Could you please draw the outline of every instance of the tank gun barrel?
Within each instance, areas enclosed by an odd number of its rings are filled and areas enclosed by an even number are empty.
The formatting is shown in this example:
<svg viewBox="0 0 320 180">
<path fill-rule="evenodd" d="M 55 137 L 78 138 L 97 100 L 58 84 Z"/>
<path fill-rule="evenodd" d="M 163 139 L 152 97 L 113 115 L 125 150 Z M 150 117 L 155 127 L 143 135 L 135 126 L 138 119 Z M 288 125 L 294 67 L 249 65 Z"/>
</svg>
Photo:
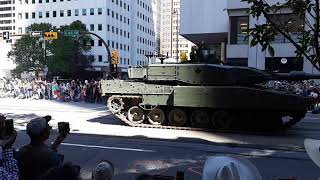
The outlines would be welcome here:
<svg viewBox="0 0 320 180">
<path fill-rule="evenodd" d="M 320 79 L 320 74 L 313 74 L 307 73 L 300 71 L 292 71 L 294 72 L 286 73 L 276 73 L 274 77 L 274 80 L 279 80 L 296 81 L 310 80 L 315 79 Z"/>
</svg>

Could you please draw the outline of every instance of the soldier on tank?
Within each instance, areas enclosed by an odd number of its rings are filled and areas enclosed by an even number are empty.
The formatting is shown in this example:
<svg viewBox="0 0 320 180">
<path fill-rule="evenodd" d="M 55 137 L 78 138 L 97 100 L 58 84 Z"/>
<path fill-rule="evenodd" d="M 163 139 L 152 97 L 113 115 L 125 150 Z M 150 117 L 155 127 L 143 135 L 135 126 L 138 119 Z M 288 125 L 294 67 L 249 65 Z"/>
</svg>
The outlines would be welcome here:
<svg viewBox="0 0 320 180">
<path fill-rule="evenodd" d="M 191 62 L 192 61 L 196 61 L 197 59 L 197 46 L 192 46 L 191 48 L 190 57 Z"/>
</svg>

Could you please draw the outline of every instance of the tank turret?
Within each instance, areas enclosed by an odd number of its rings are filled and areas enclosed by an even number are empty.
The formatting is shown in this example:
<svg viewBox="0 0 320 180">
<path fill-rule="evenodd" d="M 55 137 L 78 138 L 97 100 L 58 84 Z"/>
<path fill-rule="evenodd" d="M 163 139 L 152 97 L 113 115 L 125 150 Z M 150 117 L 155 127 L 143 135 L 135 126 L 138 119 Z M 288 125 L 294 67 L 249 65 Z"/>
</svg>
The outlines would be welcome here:
<svg viewBox="0 0 320 180">
<path fill-rule="evenodd" d="M 283 73 L 268 73 L 264 71 L 253 68 L 245 67 L 239 67 L 222 65 L 208 64 L 162 64 L 158 65 L 150 65 L 144 68 L 135 68 L 129 69 L 129 78 L 134 79 L 139 79 L 143 81 L 147 81 L 150 83 L 156 83 L 161 81 L 167 83 L 183 84 L 194 85 L 214 85 L 218 86 L 225 85 L 239 85 L 248 86 L 263 83 L 272 80 L 276 80 L 299 81 L 313 79 L 320 79 L 320 75 L 309 74 L 302 72 L 292 72 L 287 74 Z"/>
</svg>

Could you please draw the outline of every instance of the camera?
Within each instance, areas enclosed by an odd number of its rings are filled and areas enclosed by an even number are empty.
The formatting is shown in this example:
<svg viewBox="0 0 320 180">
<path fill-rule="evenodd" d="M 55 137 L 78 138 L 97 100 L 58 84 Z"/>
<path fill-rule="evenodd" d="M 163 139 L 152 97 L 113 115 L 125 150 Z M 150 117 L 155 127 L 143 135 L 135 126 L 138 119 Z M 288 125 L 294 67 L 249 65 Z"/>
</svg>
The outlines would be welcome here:
<svg viewBox="0 0 320 180">
<path fill-rule="evenodd" d="M 59 133 L 64 134 L 68 134 L 70 131 L 70 126 L 68 122 L 58 122 L 58 129 Z"/>
<path fill-rule="evenodd" d="M 14 124 L 13 119 L 8 119 L 6 120 L 5 121 L 5 127 L 6 135 L 10 135 L 13 134 L 14 130 Z"/>
</svg>

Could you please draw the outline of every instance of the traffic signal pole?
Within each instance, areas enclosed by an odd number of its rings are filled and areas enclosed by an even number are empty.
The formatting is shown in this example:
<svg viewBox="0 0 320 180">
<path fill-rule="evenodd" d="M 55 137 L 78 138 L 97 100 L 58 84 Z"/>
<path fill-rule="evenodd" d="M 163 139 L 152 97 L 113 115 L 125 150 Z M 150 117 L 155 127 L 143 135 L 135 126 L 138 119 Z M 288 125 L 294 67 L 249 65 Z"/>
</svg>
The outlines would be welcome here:
<svg viewBox="0 0 320 180">
<path fill-rule="evenodd" d="M 111 74 L 114 78 L 117 77 L 118 72 L 117 67 L 115 68 L 113 67 L 112 60 L 111 52 L 108 45 L 104 40 L 103 38 L 102 38 L 98 35 L 94 33 L 90 32 L 81 32 L 80 35 L 92 35 L 96 37 L 100 40 L 101 40 L 105 47 L 107 51 L 108 60 L 109 64 L 110 72 Z"/>
</svg>

